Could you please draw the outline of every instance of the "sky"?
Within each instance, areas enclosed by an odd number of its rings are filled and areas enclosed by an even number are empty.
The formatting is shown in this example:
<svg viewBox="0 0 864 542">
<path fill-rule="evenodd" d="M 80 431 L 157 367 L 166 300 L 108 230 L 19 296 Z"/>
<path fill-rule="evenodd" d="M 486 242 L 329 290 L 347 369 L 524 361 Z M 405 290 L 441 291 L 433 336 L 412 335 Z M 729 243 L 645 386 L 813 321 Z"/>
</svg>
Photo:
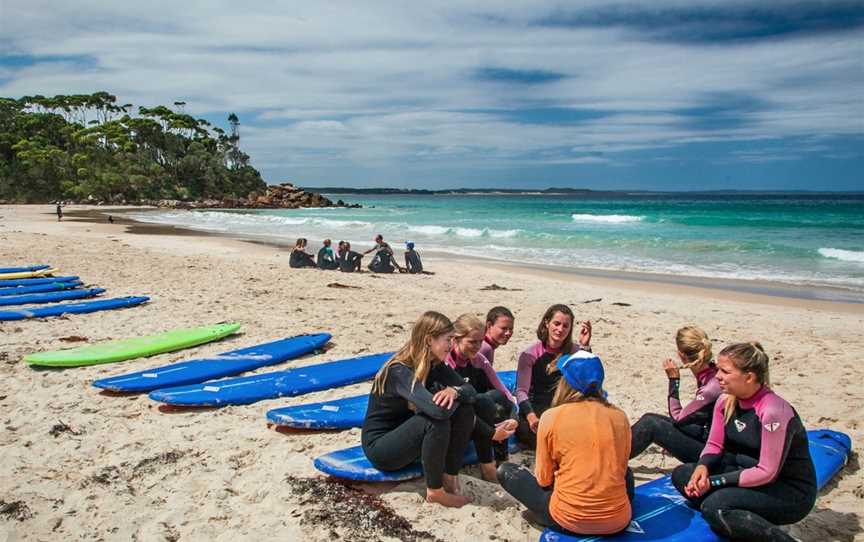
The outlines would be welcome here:
<svg viewBox="0 0 864 542">
<path fill-rule="evenodd" d="M 864 1 L 656 0 L 642 2 L 586 1 L 344 2 L 266 2 L 259 6 L 213 0 L 128 2 L 0 0 L 0 97 L 109 92 L 122 102 L 149 107 L 186 101 L 185 111 L 226 128 L 229 112 L 240 117 L 241 147 L 270 184 L 287 181 L 306 187 L 503 188 L 565 187 L 620 190 L 864 190 Z"/>
</svg>

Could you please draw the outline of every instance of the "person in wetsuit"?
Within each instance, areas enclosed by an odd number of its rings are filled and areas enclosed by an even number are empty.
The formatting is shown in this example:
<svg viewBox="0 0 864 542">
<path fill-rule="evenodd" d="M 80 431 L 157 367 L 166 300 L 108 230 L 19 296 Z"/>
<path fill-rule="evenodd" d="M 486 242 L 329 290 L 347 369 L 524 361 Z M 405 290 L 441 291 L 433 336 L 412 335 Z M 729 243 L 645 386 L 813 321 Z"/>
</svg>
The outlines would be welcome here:
<svg viewBox="0 0 864 542">
<path fill-rule="evenodd" d="M 56 207 L 56 213 L 58 221 L 58 222 L 62 220 L 62 214 L 63 214 L 61 202 L 57 202 Z"/>
<path fill-rule="evenodd" d="M 339 268 L 339 264 L 331 247 L 331 239 L 324 239 L 322 248 L 317 252 L 317 267 L 326 270 L 334 270 Z"/>
<path fill-rule="evenodd" d="M 454 323 L 454 339 L 445 363 L 450 367 L 475 389 L 476 393 L 474 407 L 476 418 L 472 439 L 476 449 L 483 479 L 490 482 L 497 482 L 495 456 L 493 449 L 494 443 L 503 443 L 506 447 L 506 441 L 514 432 L 518 424 L 515 399 L 505 385 L 501 382 L 491 364 L 479 351 L 483 338 L 484 328 L 482 322 L 471 314 L 462 314 Z"/>
<path fill-rule="evenodd" d="M 676 337 L 678 356 L 684 367 L 691 370 L 696 379 L 697 387 L 694 399 L 683 408 L 679 398 L 680 372 L 673 359 L 667 359 L 663 366 L 668 378 L 668 416 L 651 413 L 644 414 L 632 427 L 631 459 L 639 455 L 652 443 L 658 444 L 678 460 L 685 463 L 697 461 L 707 440 L 711 424 L 714 403 L 721 393 L 720 386 L 716 378 L 717 369 L 712 360 L 712 345 L 706 333 L 696 326 L 687 326 L 677 330 Z"/>
<path fill-rule="evenodd" d="M 373 259 L 368 266 L 369 270 L 375 273 L 392 273 L 397 269 L 402 271 L 395 259 L 394 252 L 388 243 L 384 242 L 382 234 L 377 234 L 375 238 L 375 246 L 362 254 L 365 255 L 371 252 L 375 252 Z"/>
<path fill-rule="evenodd" d="M 721 351 L 717 360 L 717 378 L 723 393 L 715 404 L 709 438 L 698 462 L 681 465 L 673 471 L 672 482 L 693 507 L 700 509 L 705 520 L 717 534 L 734 540 L 761 542 L 785 542 L 795 540 L 776 525 L 796 523 L 808 515 L 814 506 L 817 493 L 816 474 L 810 454 L 806 430 L 793 407 L 769 388 L 769 358 L 759 342 L 732 344 Z"/>
<path fill-rule="evenodd" d="M 592 329 L 590 321 L 583 322 L 580 328 L 577 344 L 573 344 L 573 330 L 574 316 L 572 311 L 567 305 L 557 304 L 547 308 L 537 328 L 537 341 L 529 346 L 519 355 L 517 369 L 517 385 L 516 396 L 519 408 L 519 426 L 517 430 L 517 437 L 521 445 L 533 449 L 536 444 L 536 434 L 540 416 L 550 405 L 561 375 L 555 363 L 559 356 L 576 352 L 581 349 L 590 351 L 590 344 Z"/>
<path fill-rule="evenodd" d="M 311 254 L 305 253 L 305 248 L 307 245 L 307 240 L 304 238 L 298 238 L 290 254 L 289 265 L 292 268 L 317 267 Z"/>
<path fill-rule="evenodd" d="M 345 241 L 340 241 L 337 259 L 340 271 L 345 272 L 352 272 L 361 271 L 362 255 L 355 251 L 351 250 L 351 246 L 349 242 Z"/>
<path fill-rule="evenodd" d="M 433 310 L 423 314 L 412 327 L 410 339 L 379 371 L 374 380 L 361 433 L 362 449 L 372 465 L 383 471 L 400 470 L 420 458 L 426 482 L 426 500 L 450 507 L 460 507 L 471 501 L 468 497 L 461 495 L 458 474 L 474 428 L 475 414 L 473 406 L 476 391 L 445 363 L 453 334 L 453 325 L 447 317 Z"/>
<path fill-rule="evenodd" d="M 494 366 L 494 355 L 497 348 L 508 343 L 513 334 L 514 322 L 514 317 L 511 311 L 505 307 L 501 306 L 496 306 L 489 310 L 486 316 L 484 340 L 479 352 Z"/>
<path fill-rule="evenodd" d="M 628 527 L 632 513 L 630 502 L 633 496 L 633 476 L 627 466 L 630 442 L 630 427 L 625 413 L 607 402 L 603 388 L 604 370 L 598 357 L 584 350 L 574 354 L 562 356 L 556 363 L 562 377 L 557 384 L 551 406 L 541 417 L 538 432 L 534 475 L 525 467 L 511 463 L 503 463 L 498 469 L 498 477 L 503 488 L 527 508 L 526 519 L 565 534 L 613 534 Z"/>
<path fill-rule="evenodd" d="M 423 265 L 418 252 L 414 249 L 416 245 L 412 242 L 408 241 L 406 244 L 406 251 L 404 255 L 405 263 L 405 268 L 409 274 L 423 274 Z"/>
</svg>

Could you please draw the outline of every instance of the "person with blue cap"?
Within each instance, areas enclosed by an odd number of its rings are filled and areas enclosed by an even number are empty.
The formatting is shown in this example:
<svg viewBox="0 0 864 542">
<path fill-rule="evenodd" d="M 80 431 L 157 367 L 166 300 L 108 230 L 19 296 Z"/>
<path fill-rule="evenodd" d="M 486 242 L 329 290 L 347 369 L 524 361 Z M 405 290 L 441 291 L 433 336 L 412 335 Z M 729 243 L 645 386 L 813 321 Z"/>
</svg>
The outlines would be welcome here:
<svg viewBox="0 0 864 542">
<path fill-rule="evenodd" d="M 414 250 L 415 244 L 410 241 L 406 241 L 406 251 L 404 256 L 405 260 L 405 267 L 410 274 L 423 274 L 423 265 L 418 252 Z"/>
<path fill-rule="evenodd" d="M 550 408 L 543 413 L 539 421 L 534 474 L 522 466 L 512 463 L 503 463 L 496 472 L 502 487 L 528 509 L 522 516 L 535 523 L 567 534 L 600 535 L 617 533 L 628 526 L 632 515 L 633 477 L 627 466 L 631 443 L 630 426 L 625 413 L 607 401 L 603 385 L 605 375 L 601 360 L 593 353 L 582 350 L 558 358 L 557 367 L 563 377 L 559 381 Z"/>
</svg>

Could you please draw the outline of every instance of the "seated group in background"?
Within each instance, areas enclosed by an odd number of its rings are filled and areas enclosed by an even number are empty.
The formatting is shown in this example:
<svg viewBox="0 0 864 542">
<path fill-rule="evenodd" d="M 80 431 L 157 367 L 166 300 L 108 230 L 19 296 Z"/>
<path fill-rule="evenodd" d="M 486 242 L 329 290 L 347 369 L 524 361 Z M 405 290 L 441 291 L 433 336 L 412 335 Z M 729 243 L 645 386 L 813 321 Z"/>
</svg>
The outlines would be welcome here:
<svg viewBox="0 0 864 542">
<path fill-rule="evenodd" d="M 375 246 L 362 253 L 351 250 L 351 244 L 346 241 L 340 241 L 335 254 L 332 248 L 330 239 L 324 239 L 322 248 L 317 252 L 317 259 L 310 254 L 306 252 L 307 242 L 306 238 L 299 238 L 291 251 L 289 265 L 293 268 L 314 267 L 324 270 L 339 270 L 343 272 L 356 272 L 361 270 L 363 256 L 372 252 L 376 253 L 367 268 L 374 273 L 391 273 L 398 271 L 402 273 L 421 274 L 432 274 L 423 270 L 422 262 L 413 242 L 406 242 L 405 267 L 400 267 L 396 260 L 394 252 L 388 243 L 384 242 L 382 235 L 378 234 L 375 238 Z"/>
</svg>

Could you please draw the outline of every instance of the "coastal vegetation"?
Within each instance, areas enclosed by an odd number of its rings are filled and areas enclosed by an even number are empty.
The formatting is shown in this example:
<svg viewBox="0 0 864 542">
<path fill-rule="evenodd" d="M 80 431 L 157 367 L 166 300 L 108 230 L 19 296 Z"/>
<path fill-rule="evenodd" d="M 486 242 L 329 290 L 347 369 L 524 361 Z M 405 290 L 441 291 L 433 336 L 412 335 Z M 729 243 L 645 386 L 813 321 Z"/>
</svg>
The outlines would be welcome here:
<svg viewBox="0 0 864 542">
<path fill-rule="evenodd" d="M 173 109 L 165 106 L 135 108 L 132 104 L 118 105 L 116 96 L 104 91 L 88 95 L 26 96 L 19 99 L 0 98 L 0 201 L 23 203 L 41 203 L 61 200 L 78 202 L 137 203 L 165 200 L 197 201 L 247 197 L 268 188 L 260 174 L 250 163 L 250 157 L 240 150 L 239 119 L 234 113 L 229 115 L 230 133 L 184 112 L 185 102 L 174 102 Z"/>
</svg>

